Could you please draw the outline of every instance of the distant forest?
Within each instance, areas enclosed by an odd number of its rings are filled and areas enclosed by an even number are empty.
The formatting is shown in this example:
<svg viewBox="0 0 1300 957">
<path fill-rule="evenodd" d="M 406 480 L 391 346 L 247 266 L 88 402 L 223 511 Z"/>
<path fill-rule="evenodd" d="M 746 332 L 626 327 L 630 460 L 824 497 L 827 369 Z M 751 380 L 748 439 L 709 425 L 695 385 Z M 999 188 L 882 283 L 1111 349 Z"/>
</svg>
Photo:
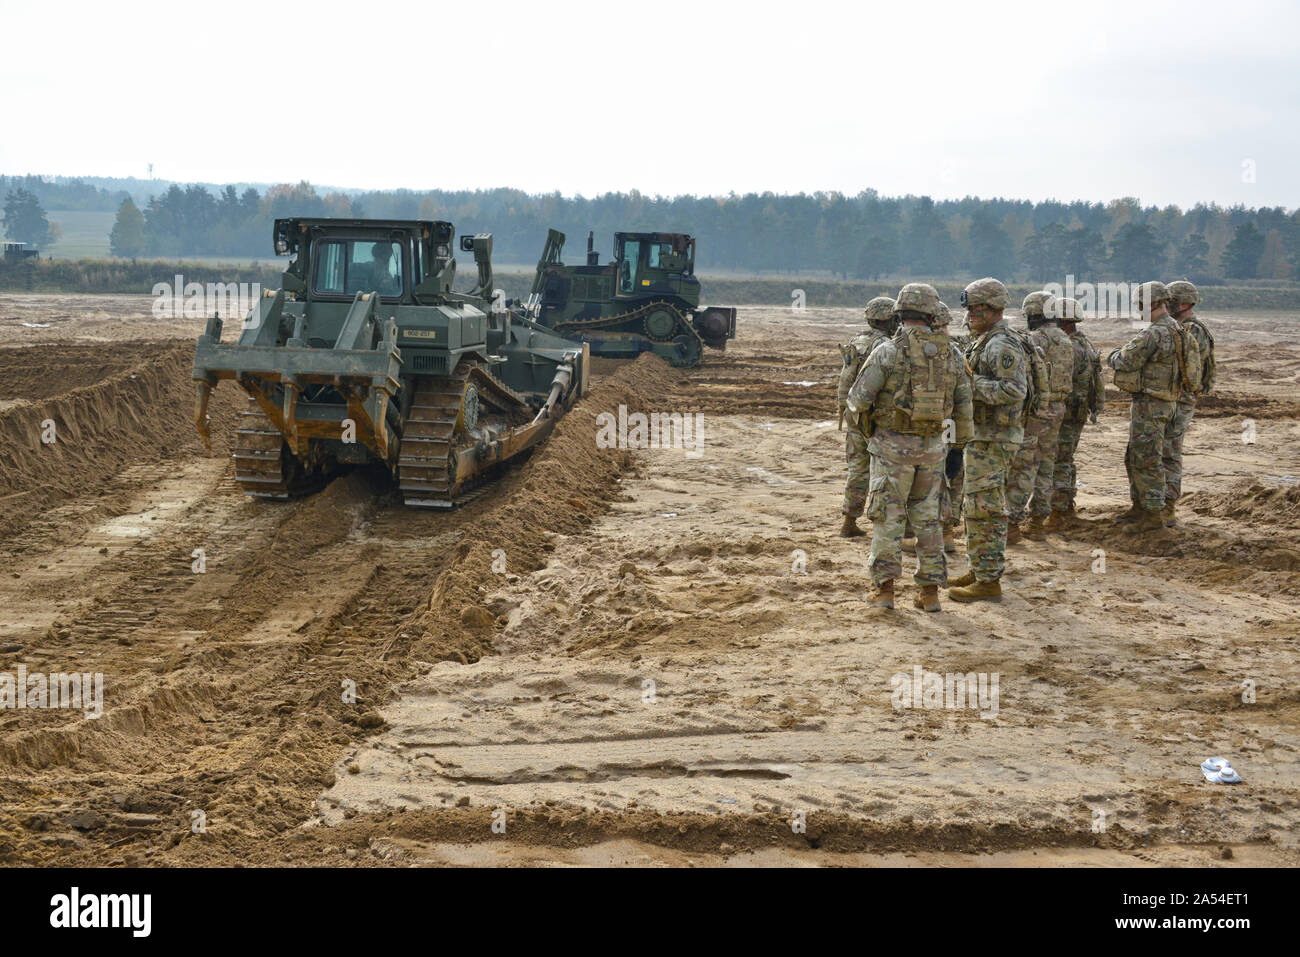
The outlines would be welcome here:
<svg viewBox="0 0 1300 957">
<path fill-rule="evenodd" d="M 321 191 L 307 183 L 270 186 L 188 184 L 0 175 L 0 195 L 11 209 L 72 210 L 117 211 L 111 246 L 116 256 L 163 258 L 192 256 L 269 257 L 272 219 L 290 215 L 451 220 L 460 232 L 493 232 L 498 262 L 528 264 L 539 256 L 548 226 L 568 234 L 568 261 L 581 261 L 587 230 L 595 230 L 598 249 L 609 255 L 615 230 L 688 232 L 699 238 L 699 271 L 783 275 L 825 275 L 845 279 L 990 275 L 1032 282 L 1061 281 L 1069 273 L 1083 280 L 1131 281 L 1178 275 L 1209 283 L 1227 280 L 1292 280 L 1300 278 L 1300 210 L 1198 204 L 1190 209 L 1144 206 L 1131 197 L 1102 203 L 969 198 L 937 201 L 925 196 L 884 197 L 871 190 L 850 197 L 837 193 L 654 197 L 635 192 L 604 194 L 593 198 L 535 195 L 505 188 L 474 191 Z"/>
</svg>

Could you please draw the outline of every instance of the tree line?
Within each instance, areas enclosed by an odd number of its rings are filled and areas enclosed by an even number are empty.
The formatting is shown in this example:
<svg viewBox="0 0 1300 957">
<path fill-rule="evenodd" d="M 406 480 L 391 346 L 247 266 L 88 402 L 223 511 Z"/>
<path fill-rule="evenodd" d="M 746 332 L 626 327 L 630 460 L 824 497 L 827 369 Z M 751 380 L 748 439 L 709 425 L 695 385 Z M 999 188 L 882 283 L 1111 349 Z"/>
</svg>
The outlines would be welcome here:
<svg viewBox="0 0 1300 957">
<path fill-rule="evenodd" d="M 1300 210 L 1198 204 L 1191 208 L 1145 206 L 1130 197 L 1103 203 L 968 198 L 936 201 L 926 196 L 883 197 L 870 189 L 853 196 L 835 193 L 657 197 L 633 191 L 586 198 L 498 189 L 467 191 L 319 191 L 307 182 L 265 188 L 171 184 L 138 207 L 130 195 L 75 181 L 43 184 L 38 194 L 30 177 L 0 178 L 8 224 L 10 199 L 23 208 L 81 208 L 115 202 L 118 211 L 111 239 L 112 254 L 126 258 L 200 256 L 267 257 L 270 253 L 272 219 L 289 215 L 452 220 L 461 233 L 492 231 L 499 263 L 528 263 L 538 258 L 548 226 L 567 233 L 570 261 L 580 261 L 588 230 L 595 230 L 598 249 L 609 255 L 615 231 L 685 231 L 698 237 L 698 268 L 703 271 L 782 275 L 826 275 L 842 279 L 990 275 L 1032 282 L 1060 281 L 1064 276 L 1121 281 L 1176 275 L 1210 283 L 1226 280 L 1290 280 L 1300 278 Z"/>
</svg>

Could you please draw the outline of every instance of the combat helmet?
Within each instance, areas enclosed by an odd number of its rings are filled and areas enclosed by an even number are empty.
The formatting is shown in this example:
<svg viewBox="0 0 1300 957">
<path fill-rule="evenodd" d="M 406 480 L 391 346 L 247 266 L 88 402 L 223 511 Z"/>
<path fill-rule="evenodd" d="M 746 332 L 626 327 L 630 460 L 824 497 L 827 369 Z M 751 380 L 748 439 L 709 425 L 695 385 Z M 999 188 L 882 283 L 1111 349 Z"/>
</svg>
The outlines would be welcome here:
<svg viewBox="0 0 1300 957">
<path fill-rule="evenodd" d="M 961 295 L 961 305 L 968 309 L 980 306 L 985 306 L 995 309 L 1005 309 L 1009 303 L 1008 291 L 1002 282 L 992 277 L 985 277 L 969 284 L 963 291 Z"/>
<path fill-rule="evenodd" d="M 1137 287 L 1134 305 L 1144 318 L 1149 319 L 1156 305 L 1168 302 L 1170 298 L 1168 288 L 1160 281 L 1148 281 Z"/>
<path fill-rule="evenodd" d="M 1179 306 L 1194 305 L 1202 301 L 1198 289 L 1192 282 L 1185 280 L 1178 280 L 1168 284 L 1167 291 L 1170 299 Z"/>
<path fill-rule="evenodd" d="M 943 329 L 951 326 L 952 317 L 948 306 L 941 301 L 938 304 L 935 315 L 932 317 L 931 326 L 935 329 Z"/>
<path fill-rule="evenodd" d="M 941 301 L 937 291 L 932 285 L 924 283 L 908 283 L 900 291 L 894 307 L 895 315 L 905 312 L 918 312 L 933 320 L 937 313 Z"/>
<path fill-rule="evenodd" d="M 864 314 L 866 321 L 873 326 L 886 326 L 892 321 L 896 301 L 886 296 L 878 296 L 870 300 L 865 307 Z"/>
<path fill-rule="evenodd" d="M 1077 299 L 1062 297 L 1055 300 L 1053 306 L 1053 318 L 1064 321 L 1077 322 L 1085 319 L 1083 308 Z"/>
<path fill-rule="evenodd" d="M 1034 291 L 1025 297 L 1022 304 L 1022 311 L 1025 317 L 1048 315 L 1047 307 L 1054 298 L 1051 293 L 1044 291 Z"/>
</svg>

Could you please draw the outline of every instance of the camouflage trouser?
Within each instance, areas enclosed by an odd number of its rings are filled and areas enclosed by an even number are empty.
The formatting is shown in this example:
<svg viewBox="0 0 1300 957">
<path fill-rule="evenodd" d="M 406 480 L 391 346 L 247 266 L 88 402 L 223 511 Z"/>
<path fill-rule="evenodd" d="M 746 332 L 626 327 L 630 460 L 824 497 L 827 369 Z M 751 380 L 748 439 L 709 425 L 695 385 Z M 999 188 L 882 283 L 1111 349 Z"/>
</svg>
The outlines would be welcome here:
<svg viewBox="0 0 1300 957">
<path fill-rule="evenodd" d="M 1181 496 L 1182 472 L 1182 452 L 1184 440 L 1194 414 L 1195 404 L 1179 402 L 1176 406 L 1171 432 L 1167 438 L 1162 456 L 1165 473 L 1166 489 L 1166 504 L 1174 502 Z"/>
<path fill-rule="evenodd" d="M 1076 497 L 1077 485 L 1075 458 L 1083 430 L 1087 420 L 1085 416 L 1072 418 L 1067 416 L 1061 424 L 1054 467 L 1053 492 L 1052 504 L 1055 508 L 1064 509 L 1072 505 Z"/>
<path fill-rule="evenodd" d="M 1018 447 L 1014 442 L 971 441 L 965 448 L 965 482 L 963 502 L 968 558 L 976 579 L 983 582 L 999 580 L 1004 570 L 1007 523 L 1005 487 L 1008 470 Z"/>
<path fill-rule="evenodd" d="M 842 508 L 843 515 L 857 518 L 863 514 L 866 500 L 869 480 L 870 456 L 867 447 L 868 440 L 860 430 L 848 423 L 846 437 L 846 457 L 848 473 Z"/>
<path fill-rule="evenodd" d="M 1024 520 L 1029 501 L 1033 493 L 1041 453 L 1040 437 L 1047 425 L 1047 420 L 1037 415 L 1029 415 L 1025 423 L 1023 439 L 1013 458 L 1008 470 L 1006 488 L 1006 502 L 1008 523 L 1019 524 Z"/>
<path fill-rule="evenodd" d="M 1039 455 L 1033 493 L 1029 510 L 1031 515 L 1041 517 L 1050 516 L 1055 469 L 1055 461 L 1059 446 L 1060 433 L 1065 412 L 1064 402 L 1054 402 L 1047 407 L 1044 425 L 1039 437 Z"/>
<path fill-rule="evenodd" d="M 868 566 L 874 583 L 902 577 L 901 543 L 908 523 L 915 530 L 918 568 L 913 580 L 919 585 L 942 584 L 947 581 L 939 513 L 940 480 L 946 448 L 940 436 L 924 437 L 878 428 L 869 442 L 872 459 L 867 515 L 872 523 L 872 542 Z"/>
<path fill-rule="evenodd" d="M 1173 435 L 1176 403 L 1153 398 L 1145 394 L 1135 394 L 1132 401 L 1130 415 L 1130 435 L 1125 457 L 1126 468 L 1128 473 L 1131 499 L 1135 506 L 1149 510 L 1162 510 L 1165 503 L 1166 487 L 1165 450 Z"/>
</svg>

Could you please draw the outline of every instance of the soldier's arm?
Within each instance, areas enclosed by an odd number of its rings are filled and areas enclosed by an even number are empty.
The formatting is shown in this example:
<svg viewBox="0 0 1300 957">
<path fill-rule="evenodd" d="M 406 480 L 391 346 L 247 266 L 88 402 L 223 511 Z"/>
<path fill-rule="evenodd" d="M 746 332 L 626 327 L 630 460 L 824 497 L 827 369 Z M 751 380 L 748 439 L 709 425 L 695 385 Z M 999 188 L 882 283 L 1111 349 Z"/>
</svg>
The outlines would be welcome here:
<svg viewBox="0 0 1300 957">
<path fill-rule="evenodd" d="M 958 363 L 960 368 L 953 394 L 954 445 L 961 446 L 972 440 L 974 435 L 972 389 L 971 377 L 965 370 L 964 360 L 958 350 Z"/>
<path fill-rule="evenodd" d="M 993 375 L 983 375 L 976 371 L 972 378 L 972 398 L 987 405 L 1022 404 L 1028 393 L 1026 368 L 1027 360 L 1021 350 L 1007 340 L 1003 339 L 987 346 L 980 363 L 991 371 Z"/>
<path fill-rule="evenodd" d="M 1108 363 L 1115 371 L 1131 372 L 1138 371 L 1158 349 L 1159 339 L 1153 328 L 1147 328 L 1124 346 L 1113 351 L 1108 358 Z"/>
<path fill-rule="evenodd" d="M 1215 360 L 1213 339 L 1203 331 L 1201 347 L 1203 356 L 1203 369 L 1202 394 L 1207 394 L 1212 391 L 1217 377 L 1217 366 Z"/>
<path fill-rule="evenodd" d="M 872 406 L 877 395 L 883 387 L 888 369 L 887 359 L 893 355 L 893 349 L 891 343 L 884 343 L 875 349 L 863 365 L 847 396 L 847 406 L 854 414 L 860 414 Z"/>
</svg>

